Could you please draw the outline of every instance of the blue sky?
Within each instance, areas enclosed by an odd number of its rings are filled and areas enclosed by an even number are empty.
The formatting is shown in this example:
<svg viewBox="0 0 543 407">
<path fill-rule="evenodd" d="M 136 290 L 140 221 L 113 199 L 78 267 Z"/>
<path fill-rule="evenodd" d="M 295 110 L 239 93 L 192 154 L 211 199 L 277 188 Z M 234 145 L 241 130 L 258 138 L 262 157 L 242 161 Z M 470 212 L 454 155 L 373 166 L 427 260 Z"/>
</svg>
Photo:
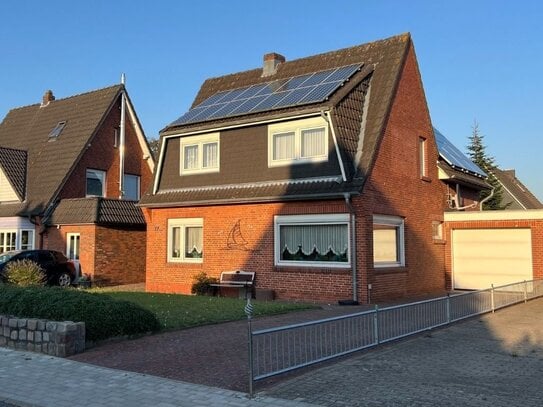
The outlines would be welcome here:
<svg viewBox="0 0 543 407">
<path fill-rule="evenodd" d="M 254 68 L 261 66 L 263 53 L 276 52 L 285 55 L 288 60 L 359 44 L 409 31 L 413 38 L 433 124 L 464 152 L 475 119 L 484 137 L 488 152 L 502 168 L 516 168 L 518 177 L 543 201 L 542 153 L 543 73 L 543 2 L 535 1 L 319 1 L 165 1 L 31 1 L 5 0 L 0 3 L 0 117 L 4 116 L 11 108 L 39 102 L 45 90 L 50 89 L 60 98 L 118 83 L 122 72 L 126 73 L 128 90 L 148 138 L 156 137 L 160 129 L 178 117 L 188 109 L 202 82 L 207 78 Z"/>
</svg>

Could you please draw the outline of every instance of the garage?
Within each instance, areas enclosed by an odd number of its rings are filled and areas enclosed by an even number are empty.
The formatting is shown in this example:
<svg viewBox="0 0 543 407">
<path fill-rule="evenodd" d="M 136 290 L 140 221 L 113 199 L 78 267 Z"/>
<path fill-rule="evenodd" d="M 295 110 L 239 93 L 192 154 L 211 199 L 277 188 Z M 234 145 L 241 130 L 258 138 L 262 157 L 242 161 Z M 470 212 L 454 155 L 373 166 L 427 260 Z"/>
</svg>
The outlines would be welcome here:
<svg viewBox="0 0 543 407">
<path fill-rule="evenodd" d="M 451 254 L 452 258 L 452 277 L 454 289 L 488 289 L 491 285 L 498 286 L 520 281 L 533 279 L 532 238 L 532 228 L 493 228 L 455 229 L 451 230 L 452 238 Z"/>
</svg>

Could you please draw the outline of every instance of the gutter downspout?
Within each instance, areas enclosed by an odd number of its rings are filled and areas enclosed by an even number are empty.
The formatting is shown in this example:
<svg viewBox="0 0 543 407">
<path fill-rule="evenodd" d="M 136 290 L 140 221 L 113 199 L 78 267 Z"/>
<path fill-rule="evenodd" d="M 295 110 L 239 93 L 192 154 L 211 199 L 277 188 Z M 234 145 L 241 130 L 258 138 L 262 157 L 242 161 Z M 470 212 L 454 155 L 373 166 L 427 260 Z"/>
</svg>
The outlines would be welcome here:
<svg viewBox="0 0 543 407">
<path fill-rule="evenodd" d="M 125 83 L 125 77 L 124 72 L 121 76 L 121 83 L 123 87 L 121 95 L 121 108 L 120 129 L 119 152 L 119 157 L 120 161 L 119 166 L 119 199 L 123 199 L 124 195 L 124 175 L 125 153 L 125 123 L 126 109 L 125 105 L 126 105 L 124 85 Z"/>
<path fill-rule="evenodd" d="M 483 205 L 484 203 L 492 198 L 494 194 L 495 188 L 492 188 L 490 195 L 483 199 L 480 203 L 480 211 L 483 211 Z"/>
<path fill-rule="evenodd" d="M 344 196 L 346 205 L 349 211 L 351 224 L 350 226 L 351 232 L 351 255 L 352 277 L 352 287 L 353 291 L 352 296 L 353 303 L 358 304 L 358 299 L 357 288 L 358 290 L 357 278 L 356 245 L 356 232 L 355 225 L 356 227 L 355 216 L 355 211 L 350 200 L 351 196 L 350 193 L 345 193 Z"/>
<path fill-rule="evenodd" d="M 343 182 L 347 181 L 346 175 L 342 158 L 340 153 L 336 135 L 333 123 L 329 111 L 325 112 L 326 111 L 321 111 L 321 116 L 330 126 L 333 140 L 341 172 Z"/>
</svg>

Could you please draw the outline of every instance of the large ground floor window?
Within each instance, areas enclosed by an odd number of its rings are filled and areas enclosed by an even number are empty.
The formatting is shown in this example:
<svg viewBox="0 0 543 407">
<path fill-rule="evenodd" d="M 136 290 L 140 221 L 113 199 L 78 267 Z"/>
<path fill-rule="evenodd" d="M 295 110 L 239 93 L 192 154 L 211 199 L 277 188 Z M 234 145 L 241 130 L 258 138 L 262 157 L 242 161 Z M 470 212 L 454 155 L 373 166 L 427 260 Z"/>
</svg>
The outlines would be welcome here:
<svg viewBox="0 0 543 407">
<path fill-rule="evenodd" d="M 168 252 L 167 257 L 169 262 L 203 262 L 203 219 L 199 218 L 181 218 L 177 219 L 168 219 L 168 237 L 167 248 Z"/>
<path fill-rule="evenodd" d="M 18 229 L 16 230 L 0 230 L 0 253 L 2 253 L 14 250 L 30 250 L 34 249 L 34 230 L 24 230 Z"/>
<path fill-rule="evenodd" d="M 274 224 L 275 240 L 275 265 L 286 265 L 328 267 L 350 267 L 350 243 L 349 239 L 350 233 L 349 214 L 328 214 L 326 215 L 309 215 L 275 216 Z"/>
<path fill-rule="evenodd" d="M 404 219 L 400 217 L 384 215 L 373 215 L 373 241 L 374 267 L 401 267 L 405 265 L 405 252 L 404 229 Z"/>
</svg>

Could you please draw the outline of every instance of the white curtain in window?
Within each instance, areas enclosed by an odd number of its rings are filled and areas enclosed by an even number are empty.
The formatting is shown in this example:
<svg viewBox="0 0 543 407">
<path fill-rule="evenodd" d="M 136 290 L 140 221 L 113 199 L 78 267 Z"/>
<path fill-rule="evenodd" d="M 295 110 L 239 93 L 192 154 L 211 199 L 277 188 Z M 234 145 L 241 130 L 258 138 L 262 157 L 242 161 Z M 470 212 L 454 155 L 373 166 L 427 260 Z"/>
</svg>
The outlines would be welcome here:
<svg viewBox="0 0 543 407">
<path fill-rule="evenodd" d="M 380 225 L 374 225 L 373 235 L 374 257 L 374 262 L 399 262 L 398 249 L 398 229 L 396 226 Z"/>
<path fill-rule="evenodd" d="M 198 169 L 198 145 L 192 145 L 190 146 L 185 146 L 184 149 L 184 164 L 183 168 L 186 170 L 194 169 Z"/>
<path fill-rule="evenodd" d="M 174 258 L 180 258 L 181 256 L 180 248 L 181 228 L 179 227 L 174 227 L 172 228 L 171 249 L 171 257 Z"/>
<path fill-rule="evenodd" d="M 325 154 L 325 128 L 318 128 L 316 129 L 302 130 L 301 135 L 301 156 L 306 158 L 311 157 L 321 156 Z"/>
<path fill-rule="evenodd" d="M 203 159 L 202 168 L 218 168 L 218 143 L 208 143 L 203 145 Z"/>
<path fill-rule="evenodd" d="M 295 156 L 295 132 L 289 132 L 287 133 L 279 133 L 273 135 L 273 160 L 282 160 L 293 159 Z"/>
<path fill-rule="evenodd" d="M 193 252 L 195 248 L 198 254 L 202 254 L 202 249 L 203 243 L 202 245 L 203 227 L 186 227 L 185 232 L 186 236 L 185 237 L 185 251 L 187 254 Z"/>
<path fill-rule="evenodd" d="M 315 247 L 319 253 L 323 255 L 327 253 L 330 247 L 335 254 L 342 254 L 348 249 L 348 228 L 346 224 L 333 224 L 329 225 L 280 225 L 280 237 L 281 251 L 287 248 L 290 253 L 296 253 L 300 245 L 304 254 L 310 254 Z"/>
</svg>

